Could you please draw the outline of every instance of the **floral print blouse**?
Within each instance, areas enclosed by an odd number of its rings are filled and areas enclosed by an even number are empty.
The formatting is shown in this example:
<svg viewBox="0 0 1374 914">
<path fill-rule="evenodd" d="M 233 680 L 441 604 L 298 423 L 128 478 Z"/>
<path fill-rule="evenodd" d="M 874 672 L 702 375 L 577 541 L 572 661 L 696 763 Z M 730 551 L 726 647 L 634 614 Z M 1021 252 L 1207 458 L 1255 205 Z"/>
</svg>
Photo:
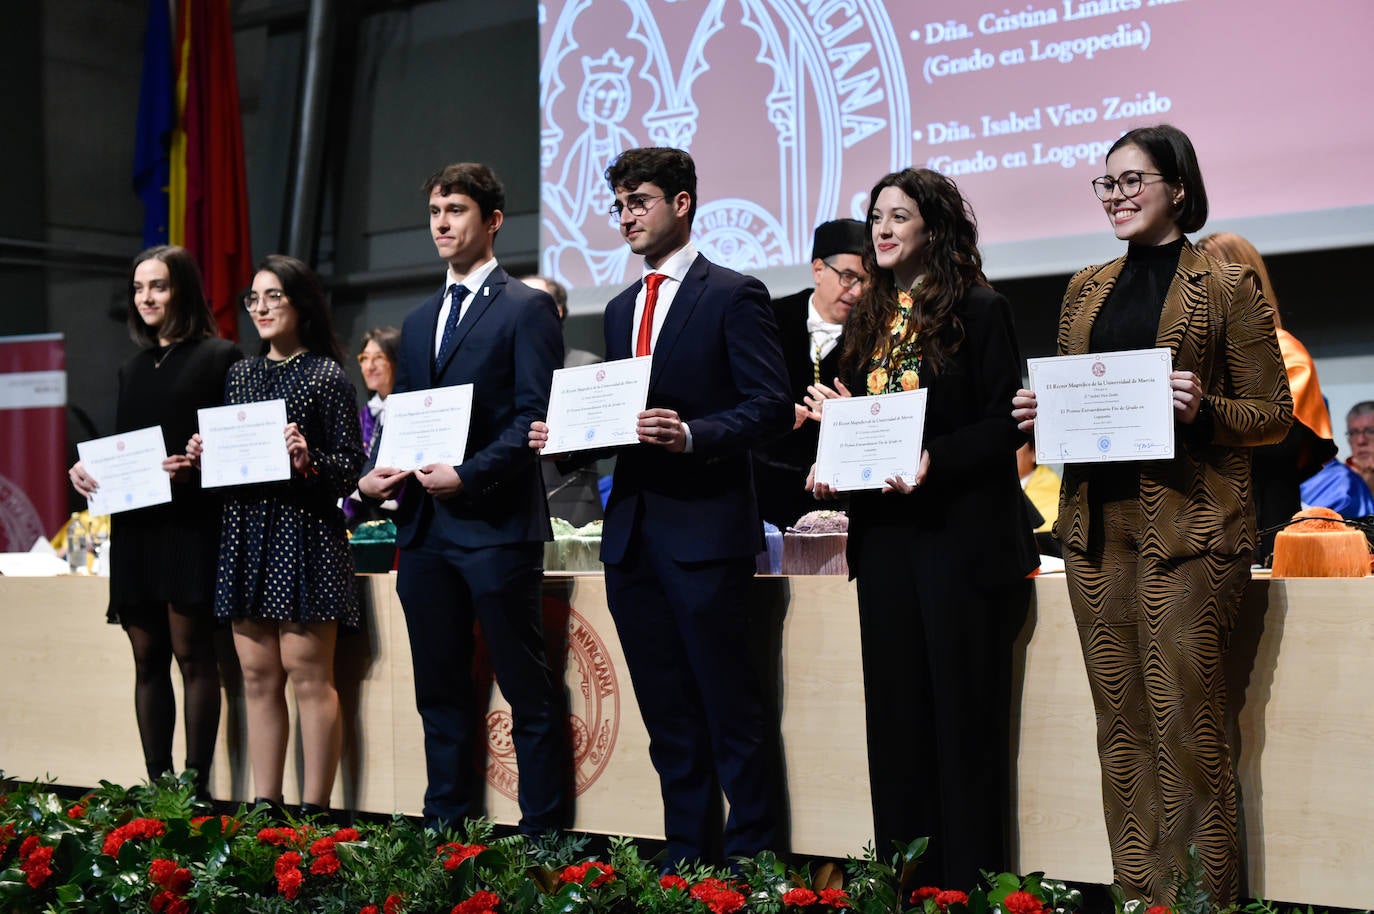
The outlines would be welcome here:
<svg viewBox="0 0 1374 914">
<path fill-rule="evenodd" d="M 892 318 L 887 337 L 879 341 L 870 359 L 866 382 L 867 394 L 874 395 L 919 389 L 919 374 L 922 358 L 922 351 L 918 334 L 903 341 L 913 305 L 912 292 L 900 291 L 898 295 L 898 306 Z"/>
</svg>

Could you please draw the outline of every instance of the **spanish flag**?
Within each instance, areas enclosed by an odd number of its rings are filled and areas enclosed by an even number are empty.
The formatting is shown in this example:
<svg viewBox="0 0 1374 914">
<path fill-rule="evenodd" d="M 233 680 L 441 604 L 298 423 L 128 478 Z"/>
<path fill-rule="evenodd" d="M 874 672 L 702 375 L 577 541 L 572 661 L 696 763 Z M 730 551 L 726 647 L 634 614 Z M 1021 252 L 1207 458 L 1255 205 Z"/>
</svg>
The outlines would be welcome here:
<svg viewBox="0 0 1374 914">
<path fill-rule="evenodd" d="M 252 279 L 248 208 L 237 78 L 228 0 L 174 0 L 175 30 L 170 29 L 167 0 L 150 0 L 135 165 L 135 187 L 145 204 L 145 242 L 180 244 L 192 252 L 201 266 L 207 295 L 223 337 L 237 340 L 238 295 Z M 165 173 L 155 154 L 165 149 Z M 165 225 L 165 236 L 151 236 L 149 232 Z M 163 111 L 169 105 L 171 119 Z"/>
</svg>

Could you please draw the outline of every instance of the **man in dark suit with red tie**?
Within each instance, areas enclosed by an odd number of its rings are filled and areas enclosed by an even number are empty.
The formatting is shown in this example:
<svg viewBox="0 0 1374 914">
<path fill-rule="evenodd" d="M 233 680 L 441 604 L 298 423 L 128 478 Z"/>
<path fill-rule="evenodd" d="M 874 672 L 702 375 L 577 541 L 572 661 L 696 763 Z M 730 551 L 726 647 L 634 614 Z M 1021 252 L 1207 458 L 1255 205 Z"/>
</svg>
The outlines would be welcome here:
<svg viewBox="0 0 1374 914">
<path fill-rule="evenodd" d="M 427 775 L 424 812 L 427 825 L 451 825 L 482 813 L 482 774 L 476 762 L 486 741 L 485 709 L 476 705 L 471 672 L 474 620 L 480 622 L 498 684 L 512 708 L 522 833 L 540 833 L 569 825 L 571 810 L 566 698 L 547 660 L 541 620 L 542 543 L 552 538 L 543 483 L 526 442 L 530 422 L 546 413 L 552 373 L 564 361 L 561 328 L 551 296 L 508 277 L 493 255 L 493 242 L 503 220 L 504 191 L 496 176 L 485 165 L 458 162 L 434 174 L 425 185 L 433 241 L 448 267 L 444 288 L 404 318 L 395 392 L 474 384 L 466 457 L 460 465 L 433 464 L 411 472 L 372 466 L 359 484 L 360 494 L 372 499 L 400 498 L 396 518 L 400 551 L 397 585 L 411 644 L 417 705 L 424 726 Z"/>
<path fill-rule="evenodd" d="M 762 676 L 748 648 L 754 556 L 764 546 L 749 458 L 752 447 L 791 428 L 794 414 L 765 286 L 699 256 L 689 238 L 697 201 L 695 165 L 687 152 L 662 147 L 625 150 L 607 171 L 622 235 L 633 252 L 644 256 L 645 277 L 609 302 L 604 319 L 607 360 L 652 354 L 647 409 L 638 416 L 638 444 L 619 451 L 604 521 L 602 551 L 608 598 L 650 741 L 650 755 L 661 781 L 669 864 L 698 859 L 714 863 L 784 844 L 778 722 L 765 710 Z M 531 446 L 542 447 L 545 427 L 537 422 L 531 432 Z M 731 807 L 722 835 L 720 795 L 722 788 Z"/>
</svg>

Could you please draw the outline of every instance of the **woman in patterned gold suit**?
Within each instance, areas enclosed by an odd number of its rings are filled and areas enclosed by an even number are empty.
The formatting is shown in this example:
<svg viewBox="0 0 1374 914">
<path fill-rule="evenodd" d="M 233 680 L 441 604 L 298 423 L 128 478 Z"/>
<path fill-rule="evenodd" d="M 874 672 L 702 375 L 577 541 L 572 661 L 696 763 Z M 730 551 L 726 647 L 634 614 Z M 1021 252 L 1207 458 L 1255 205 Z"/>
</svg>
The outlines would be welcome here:
<svg viewBox="0 0 1374 914">
<path fill-rule="evenodd" d="M 1172 351 L 1176 457 L 1166 460 L 1065 466 L 1056 534 L 1063 544 L 1069 591 L 1095 705 L 1106 820 L 1116 880 L 1128 896 L 1159 905 L 1173 902 L 1190 845 L 1197 846 L 1205 889 L 1223 906 L 1237 896 L 1239 859 L 1236 790 L 1225 726 L 1224 655 L 1248 573 L 1256 537 L 1250 448 L 1282 440 L 1292 419 L 1292 403 L 1275 333 L 1274 314 L 1250 268 L 1219 263 L 1192 247 L 1183 234 L 1200 229 L 1208 216 L 1205 189 L 1191 141 L 1175 127 L 1162 125 L 1131 130 L 1112 145 L 1103 175 L 1092 182 L 1115 234 L 1129 245 L 1124 257 L 1079 271 L 1067 288 L 1059 321 L 1058 352 L 1068 354 L 1166 347 Z M 1013 416 L 1025 431 L 1034 427 L 1036 394 L 1023 388 L 1013 399 Z"/>
</svg>

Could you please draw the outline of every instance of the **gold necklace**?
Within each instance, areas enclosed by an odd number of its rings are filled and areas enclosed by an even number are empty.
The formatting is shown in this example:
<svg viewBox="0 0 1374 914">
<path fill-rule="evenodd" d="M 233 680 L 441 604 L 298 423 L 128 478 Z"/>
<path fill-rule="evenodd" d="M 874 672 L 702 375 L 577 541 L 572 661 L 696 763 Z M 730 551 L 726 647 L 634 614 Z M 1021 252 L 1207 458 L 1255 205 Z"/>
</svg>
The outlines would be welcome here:
<svg viewBox="0 0 1374 914">
<path fill-rule="evenodd" d="M 181 339 L 171 343 L 166 350 L 160 357 L 154 355 L 154 368 L 158 370 L 180 343 Z"/>
</svg>

